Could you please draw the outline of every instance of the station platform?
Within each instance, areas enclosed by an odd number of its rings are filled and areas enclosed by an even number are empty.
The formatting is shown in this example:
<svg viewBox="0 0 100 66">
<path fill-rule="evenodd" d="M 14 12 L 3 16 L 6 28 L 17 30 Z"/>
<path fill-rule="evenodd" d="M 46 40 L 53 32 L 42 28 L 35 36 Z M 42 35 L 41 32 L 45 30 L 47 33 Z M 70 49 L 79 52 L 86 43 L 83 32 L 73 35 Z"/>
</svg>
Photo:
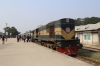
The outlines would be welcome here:
<svg viewBox="0 0 100 66">
<path fill-rule="evenodd" d="M 14 38 L 10 38 L 12 39 L 8 39 L 6 43 L 5 41 L 5 45 L 4 43 L 3 45 L 0 39 L 0 66 L 94 66 L 92 65 L 77 59 L 71 57 L 64 54 L 60 53 L 56 51 L 54 51 L 48 48 L 42 46 L 35 43 L 29 42 L 30 43 L 25 42 L 25 44 L 23 41 L 17 42 L 18 41 Z"/>
</svg>

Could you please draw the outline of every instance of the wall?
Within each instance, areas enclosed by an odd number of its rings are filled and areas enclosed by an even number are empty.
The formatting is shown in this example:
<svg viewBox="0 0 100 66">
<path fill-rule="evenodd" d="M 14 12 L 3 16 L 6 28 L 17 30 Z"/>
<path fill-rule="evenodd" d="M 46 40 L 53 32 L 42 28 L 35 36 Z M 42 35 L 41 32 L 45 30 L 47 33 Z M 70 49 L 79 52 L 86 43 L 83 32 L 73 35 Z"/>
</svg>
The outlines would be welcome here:
<svg viewBox="0 0 100 66">
<path fill-rule="evenodd" d="M 98 37 L 98 33 L 93 33 L 92 37 L 93 35 L 93 44 L 99 44 Z"/>
<path fill-rule="evenodd" d="M 88 44 L 92 44 L 92 34 L 88 32 L 89 33 L 85 32 L 83 34 L 83 42 L 82 43 Z"/>
<path fill-rule="evenodd" d="M 83 40 L 83 34 L 81 34 L 83 33 L 79 34 L 80 38 L 80 41 L 82 44 Z"/>
<path fill-rule="evenodd" d="M 79 38 L 81 43 L 85 44 L 94 45 L 99 44 L 99 40 L 98 33 L 85 32 L 85 31 L 82 33 L 76 32 L 75 37 L 78 37 Z"/>
</svg>

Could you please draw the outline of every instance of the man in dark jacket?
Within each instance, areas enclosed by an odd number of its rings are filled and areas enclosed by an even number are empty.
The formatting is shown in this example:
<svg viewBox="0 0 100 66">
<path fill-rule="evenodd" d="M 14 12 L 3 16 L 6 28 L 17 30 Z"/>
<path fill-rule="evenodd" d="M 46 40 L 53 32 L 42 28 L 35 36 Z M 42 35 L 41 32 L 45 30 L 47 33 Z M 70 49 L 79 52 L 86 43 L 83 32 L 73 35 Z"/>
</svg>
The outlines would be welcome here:
<svg viewBox="0 0 100 66">
<path fill-rule="evenodd" d="M 27 37 L 27 42 L 29 42 L 29 34 Z"/>
<path fill-rule="evenodd" d="M 2 44 L 4 44 L 5 40 L 5 36 L 3 34 L 2 39 Z"/>
<path fill-rule="evenodd" d="M 24 43 L 26 39 L 26 38 L 25 34 L 23 37 Z"/>
</svg>

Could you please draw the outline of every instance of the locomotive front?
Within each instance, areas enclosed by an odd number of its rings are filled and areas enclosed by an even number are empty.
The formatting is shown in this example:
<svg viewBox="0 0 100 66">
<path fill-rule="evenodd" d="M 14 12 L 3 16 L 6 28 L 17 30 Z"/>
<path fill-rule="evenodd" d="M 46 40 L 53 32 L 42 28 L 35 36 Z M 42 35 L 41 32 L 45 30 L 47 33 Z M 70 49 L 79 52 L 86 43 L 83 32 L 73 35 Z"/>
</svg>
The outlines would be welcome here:
<svg viewBox="0 0 100 66">
<path fill-rule="evenodd" d="M 64 18 L 66 19 L 62 19 L 58 21 L 60 22 L 56 23 L 55 29 L 56 43 L 58 47 L 57 46 L 57 51 L 61 52 L 62 53 L 68 54 L 69 55 L 76 54 L 80 46 L 83 46 L 80 44 L 80 40 L 79 39 L 75 39 L 75 20 L 74 19 Z"/>
</svg>

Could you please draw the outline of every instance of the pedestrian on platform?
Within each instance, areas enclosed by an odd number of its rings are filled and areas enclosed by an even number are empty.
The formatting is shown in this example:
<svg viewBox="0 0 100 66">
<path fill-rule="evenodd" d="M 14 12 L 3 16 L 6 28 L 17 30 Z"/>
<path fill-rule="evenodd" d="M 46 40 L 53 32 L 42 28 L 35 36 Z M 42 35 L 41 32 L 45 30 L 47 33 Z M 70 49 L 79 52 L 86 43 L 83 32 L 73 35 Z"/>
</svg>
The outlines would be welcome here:
<svg viewBox="0 0 100 66">
<path fill-rule="evenodd" d="M 19 39 L 21 42 L 21 35 L 19 35 Z"/>
<path fill-rule="evenodd" d="M 29 37 L 29 43 L 31 40 L 31 34 Z"/>
<path fill-rule="evenodd" d="M 26 38 L 25 34 L 23 37 L 24 43 L 26 39 Z"/>
<path fill-rule="evenodd" d="M 18 43 L 20 38 L 18 34 L 17 36 L 17 41 Z"/>
<path fill-rule="evenodd" d="M 5 40 L 5 36 L 3 34 L 2 39 L 2 44 L 4 44 Z"/>
<path fill-rule="evenodd" d="M 22 34 L 21 38 L 23 42 L 24 39 L 24 36 Z"/>
<path fill-rule="evenodd" d="M 29 42 L 29 35 L 27 35 L 27 42 Z"/>
</svg>

